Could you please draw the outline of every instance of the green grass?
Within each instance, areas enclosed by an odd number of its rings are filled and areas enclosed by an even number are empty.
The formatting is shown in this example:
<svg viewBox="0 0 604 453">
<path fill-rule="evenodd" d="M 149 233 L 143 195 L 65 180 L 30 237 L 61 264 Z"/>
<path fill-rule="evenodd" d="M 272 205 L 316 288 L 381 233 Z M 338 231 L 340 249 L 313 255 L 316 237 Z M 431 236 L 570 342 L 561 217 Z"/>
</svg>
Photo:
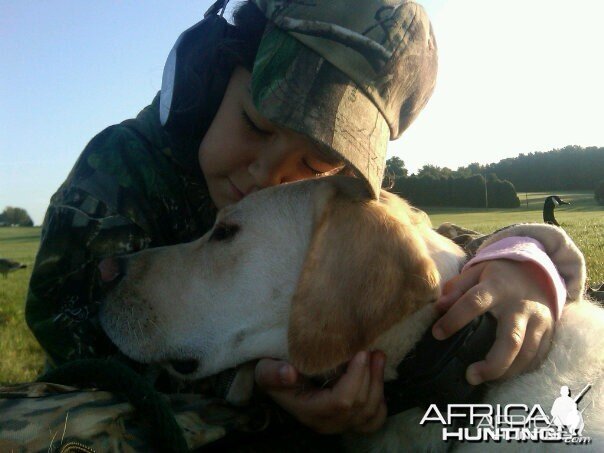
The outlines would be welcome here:
<svg viewBox="0 0 604 453">
<path fill-rule="evenodd" d="M 26 326 L 24 319 L 24 302 L 31 271 L 39 241 L 40 228 L 0 228 L 0 257 L 12 259 L 27 264 L 28 268 L 9 274 L 7 279 L 0 278 L 0 384 L 33 381 L 42 369 L 44 359 L 42 351 Z M 604 282 L 604 207 L 595 204 L 592 193 L 584 192 L 559 192 L 563 199 L 573 204 L 556 209 L 556 217 L 586 256 L 588 267 L 588 277 L 591 282 Z M 512 223 L 529 222 L 541 222 L 542 202 L 549 193 L 528 193 L 528 208 L 525 204 L 525 194 L 521 193 L 520 197 L 523 203 L 521 208 L 508 210 L 494 209 L 426 208 L 435 226 L 446 221 L 487 233 Z"/>
<path fill-rule="evenodd" d="M 593 197 L 593 192 L 574 192 L 553 192 L 572 204 L 558 207 L 555 211 L 555 217 L 585 255 L 588 271 L 588 282 L 593 283 L 604 282 L 604 206 L 597 205 Z M 542 222 L 542 211 L 544 198 L 553 193 L 536 193 L 520 194 L 521 207 L 514 209 L 480 209 L 458 208 L 425 208 L 435 226 L 445 222 L 451 222 L 480 232 L 489 233 L 508 225 L 516 223 L 533 222 Z"/>
<path fill-rule="evenodd" d="M 0 385 L 10 383 L 33 381 L 42 369 L 44 358 L 40 347 L 26 325 L 24 318 L 24 305 L 28 283 L 30 278 L 35 256 L 39 244 L 40 228 L 0 228 L 0 257 L 7 258 L 26 264 L 27 268 L 10 273 L 6 279 L 0 276 Z"/>
</svg>

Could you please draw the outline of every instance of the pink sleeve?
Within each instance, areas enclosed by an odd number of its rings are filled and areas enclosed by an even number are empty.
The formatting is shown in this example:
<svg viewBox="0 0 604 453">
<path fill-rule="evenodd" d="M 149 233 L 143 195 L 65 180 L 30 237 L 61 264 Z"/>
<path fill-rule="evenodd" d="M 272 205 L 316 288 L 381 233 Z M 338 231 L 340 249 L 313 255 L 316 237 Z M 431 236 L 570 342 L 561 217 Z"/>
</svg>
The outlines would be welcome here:
<svg viewBox="0 0 604 453">
<path fill-rule="evenodd" d="M 479 250 L 475 257 L 470 260 L 464 267 L 462 271 L 473 265 L 484 261 L 496 259 L 508 259 L 518 261 L 531 261 L 541 267 L 547 276 L 556 298 L 555 305 L 550 307 L 556 320 L 560 318 L 567 296 L 566 285 L 549 256 L 545 253 L 544 248 L 540 242 L 530 237 L 513 236 L 502 239 Z"/>
</svg>

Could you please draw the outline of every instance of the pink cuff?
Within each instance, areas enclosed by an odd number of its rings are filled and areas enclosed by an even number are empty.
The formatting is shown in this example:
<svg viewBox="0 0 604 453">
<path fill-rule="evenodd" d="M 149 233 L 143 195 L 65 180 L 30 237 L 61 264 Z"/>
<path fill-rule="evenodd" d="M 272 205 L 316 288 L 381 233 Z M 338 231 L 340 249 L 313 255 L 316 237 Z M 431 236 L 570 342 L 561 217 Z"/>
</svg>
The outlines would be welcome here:
<svg viewBox="0 0 604 453">
<path fill-rule="evenodd" d="M 566 285 L 549 256 L 545 253 L 544 248 L 540 242 L 530 237 L 513 236 L 502 239 L 481 249 L 464 267 L 462 271 L 473 265 L 484 261 L 496 259 L 508 259 L 518 261 L 531 261 L 541 267 L 545 272 L 556 297 L 555 306 L 550 307 L 554 316 L 555 320 L 559 319 L 566 300 L 567 294 Z"/>
</svg>

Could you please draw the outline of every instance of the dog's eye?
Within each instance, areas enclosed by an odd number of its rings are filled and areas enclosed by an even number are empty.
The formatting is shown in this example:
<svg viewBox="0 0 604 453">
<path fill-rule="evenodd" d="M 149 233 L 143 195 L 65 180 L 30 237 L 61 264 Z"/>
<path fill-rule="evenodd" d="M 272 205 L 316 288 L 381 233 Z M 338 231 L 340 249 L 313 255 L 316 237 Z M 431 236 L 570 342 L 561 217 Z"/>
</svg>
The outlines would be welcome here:
<svg viewBox="0 0 604 453">
<path fill-rule="evenodd" d="M 239 226 L 235 225 L 222 224 L 218 224 L 214 229 L 209 239 L 211 241 L 223 241 L 231 238 L 239 231 Z"/>
</svg>

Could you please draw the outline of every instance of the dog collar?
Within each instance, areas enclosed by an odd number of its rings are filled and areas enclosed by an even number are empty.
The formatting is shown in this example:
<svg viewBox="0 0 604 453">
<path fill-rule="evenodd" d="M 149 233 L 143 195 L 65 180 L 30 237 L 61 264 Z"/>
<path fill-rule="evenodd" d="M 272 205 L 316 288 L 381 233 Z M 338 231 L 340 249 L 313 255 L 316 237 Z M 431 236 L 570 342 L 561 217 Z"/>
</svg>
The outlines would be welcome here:
<svg viewBox="0 0 604 453">
<path fill-rule="evenodd" d="M 485 385 L 481 384 L 476 386 L 469 384 L 465 378 L 466 369 L 472 363 L 483 360 L 495 340 L 496 320 L 491 314 L 487 313 L 480 316 L 446 340 L 436 340 L 429 329 L 415 347 L 397 367 L 398 379 L 385 383 L 385 393 L 389 416 L 402 412 L 413 407 L 428 408 L 430 404 L 436 404 L 441 409 L 448 404 L 478 403 L 485 390 Z"/>
</svg>

